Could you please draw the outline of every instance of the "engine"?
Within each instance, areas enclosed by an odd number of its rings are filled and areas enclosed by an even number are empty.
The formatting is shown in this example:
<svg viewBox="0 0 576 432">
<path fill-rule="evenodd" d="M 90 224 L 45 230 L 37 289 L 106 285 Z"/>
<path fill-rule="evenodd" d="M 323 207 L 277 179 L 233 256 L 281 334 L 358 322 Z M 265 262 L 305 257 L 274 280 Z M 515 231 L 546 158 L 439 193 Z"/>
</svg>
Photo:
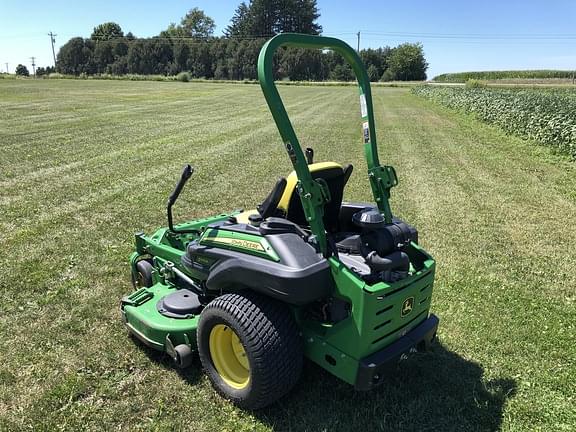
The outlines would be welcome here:
<svg viewBox="0 0 576 432">
<path fill-rule="evenodd" d="M 383 216 L 377 209 L 370 208 L 355 213 L 352 217 L 352 221 L 360 230 L 360 234 L 349 236 L 337 243 L 338 251 L 349 254 L 344 261 L 358 260 L 360 257 L 369 270 L 369 274 L 362 274 L 363 279 L 370 283 L 375 283 L 379 281 L 394 282 L 402 279 L 408 276 L 410 268 L 410 260 L 408 254 L 404 251 L 411 241 L 417 243 L 418 239 L 418 234 L 415 228 L 398 219 L 394 218 L 392 223 L 387 224 Z M 355 266 L 354 270 L 358 270 L 359 266 Z"/>
</svg>

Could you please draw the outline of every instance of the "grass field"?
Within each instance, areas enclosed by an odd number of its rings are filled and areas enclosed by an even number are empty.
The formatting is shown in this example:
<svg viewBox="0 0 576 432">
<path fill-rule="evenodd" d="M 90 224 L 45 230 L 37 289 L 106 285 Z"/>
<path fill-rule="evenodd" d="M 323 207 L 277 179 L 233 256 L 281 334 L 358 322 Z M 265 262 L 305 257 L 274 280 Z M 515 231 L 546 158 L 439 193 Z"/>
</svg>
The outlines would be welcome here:
<svg viewBox="0 0 576 432">
<path fill-rule="evenodd" d="M 349 431 L 496 431 L 573 431 L 576 427 L 576 322 L 576 164 L 528 141 L 509 137 L 496 129 L 412 95 L 407 89 L 377 88 L 374 92 L 381 161 L 395 165 L 401 182 L 393 191 L 392 205 L 397 214 L 419 227 L 421 242 L 438 260 L 438 270 L 432 309 L 441 318 L 440 341 L 431 352 L 405 361 L 386 385 L 368 393 L 359 393 L 312 364 L 306 364 L 299 386 L 278 404 L 254 414 L 240 411 L 217 396 L 197 364 L 182 374 L 173 369 L 168 358 L 140 346 L 128 337 L 118 313 L 119 298 L 131 290 L 127 260 L 132 248 L 132 232 L 142 229 L 149 231 L 165 223 L 164 204 L 185 161 L 197 168 L 176 209 L 177 217 L 195 217 L 257 204 L 290 166 L 258 86 L 149 82 L 0 80 L 0 349 L 0 430 L 40 430 Z M 370 198 L 363 171 L 356 91 L 348 87 L 285 87 L 281 89 L 303 145 L 314 146 L 318 160 L 352 162 L 356 168 L 345 197 L 358 200 Z"/>
</svg>

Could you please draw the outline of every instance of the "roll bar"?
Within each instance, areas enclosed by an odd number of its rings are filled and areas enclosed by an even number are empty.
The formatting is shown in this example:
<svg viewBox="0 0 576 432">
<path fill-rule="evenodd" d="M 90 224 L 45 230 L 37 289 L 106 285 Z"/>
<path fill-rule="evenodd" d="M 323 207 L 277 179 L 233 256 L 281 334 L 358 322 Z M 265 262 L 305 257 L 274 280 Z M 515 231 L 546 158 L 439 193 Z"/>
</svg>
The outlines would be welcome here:
<svg viewBox="0 0 576 432">
<path fill-rule="evenodd" d="M 363 144 L 369 177 L 375 201 L 384 215 L 387 222 L 391 222 L 392 216 L 389 204 L 389 189 L 398 183 L 393 167 L 381 167 L 379 163 L 370 82 L 365 68 L 358 54 L 346 43 L 338 39 L 328 37 L 291 33 L 282 33 L 268 40 L 261 49 L 258 60 L 258 75 L 260 84 L 266 100 L 298 178 L 298 187 L 305 214 L 324 254 L 329 255 L 323 222 L 324 204 L 330 195 L 323 184 L 313 180 L 304 154 L 274 82 L 273 71 L 273 55 L 280 46 L 316 49 L 330 49 L 342 55 L 352 68 L 356 76 L 359 89 Z"/>
</svg>

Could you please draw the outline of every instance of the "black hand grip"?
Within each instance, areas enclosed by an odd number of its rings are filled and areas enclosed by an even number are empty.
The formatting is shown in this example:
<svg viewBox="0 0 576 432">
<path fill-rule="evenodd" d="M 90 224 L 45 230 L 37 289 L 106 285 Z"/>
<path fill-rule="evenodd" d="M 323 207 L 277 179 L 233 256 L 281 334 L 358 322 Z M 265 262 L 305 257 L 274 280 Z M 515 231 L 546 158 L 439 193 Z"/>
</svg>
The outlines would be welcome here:
<svg viewBox="0 0 576 432">
<path fill-rule="evenodd" d="M 173 205 L 178 198 L 183 188 L 187 181 L 192 175 L 194 170 L 190 164 L 185 165 L 181 175 L 181 177 L 176 186 L 174 190 L 170 196 L 168 200 L 168 204 L 169 206 Z"/>
</svg>

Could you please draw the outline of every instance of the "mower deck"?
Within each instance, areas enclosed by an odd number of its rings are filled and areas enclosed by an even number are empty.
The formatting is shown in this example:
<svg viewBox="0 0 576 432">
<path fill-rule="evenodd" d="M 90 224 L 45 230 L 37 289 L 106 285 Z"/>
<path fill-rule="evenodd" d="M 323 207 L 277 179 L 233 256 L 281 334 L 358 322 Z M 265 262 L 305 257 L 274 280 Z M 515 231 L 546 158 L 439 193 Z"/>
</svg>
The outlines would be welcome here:
<svg viewBox="0 0 576 432">
<path fill-rule="evenodd" d="M 195 293 L 186 289 L 178 278 L 171 278 L 162 272 L 167 262 L 214 291 L 221 289 L 221 285 L 210 286 L 209 281 L 227 284 L 225 279 L 215 277 L 214 265 L 223 260 L 224 273 L 232 280 L 252 281 L 256 290 L 289 303 L 304 336 L 304 352 L 307 357 L 343 380 L 361 389 L 367 389 L 381 382 L 382 371 L 404 354 L 428 346 L 436 332 L 437 318 L 429 315 L 435 268 L 434 260 L 416 243 L 411 243 L 406 249 L 412 265 L 411 275 L 395 283 L 378 282 L 370 284 L 363 280 L 359 271 L 349 264 L 358 260 L 323 259 L 315 252 L 311 252 L 317 260 L 302 270 L 287 266 L 287 262 L 295 266 L 294 244 L 288 249 L 274 238 L 285 234 L 263 234 L 249 225 L 235 223 L 244 212 L 238 211 L 177 225 L 182 229 L 202 228 L 202 236 L 191 234 L 175 236 L 164 228 L 149 237 L 139 232 L 136 236 L 137 251 L 132 255 L 132 266 L 146 256 L 153 256 L 152 286 L 142 288 L 123 299 L 121 308 L 124 321 L 130 332 L 147 345 L 158 350 L 170 352 L 175 345 L 184 344 L 194 347 L 196 343 L 196 330 L 201 309 L 189 309 L 176 316 L 162 312 L 161 301 L 184 289 L 190 297 L 198 297 Z M 322 315 L 315 301 L 325 296 L 327 292 L 333 292 L 341 316 L 334 320 Z M 344 202 L 340 213 L 347 219 L 354 209 L 364 208 L 370 204 Z M 330 272 L 330 281 L 323 281 L 323 267 Z M 276 280 L 259 278 L 262 272 L 275 276 Z M 274 289 L 263 289 L 273 283 Z M 271 245 L 282 245 L 276 249 Z M 310 257 L 306 262 L 315 261 Z"/>
</svg>

